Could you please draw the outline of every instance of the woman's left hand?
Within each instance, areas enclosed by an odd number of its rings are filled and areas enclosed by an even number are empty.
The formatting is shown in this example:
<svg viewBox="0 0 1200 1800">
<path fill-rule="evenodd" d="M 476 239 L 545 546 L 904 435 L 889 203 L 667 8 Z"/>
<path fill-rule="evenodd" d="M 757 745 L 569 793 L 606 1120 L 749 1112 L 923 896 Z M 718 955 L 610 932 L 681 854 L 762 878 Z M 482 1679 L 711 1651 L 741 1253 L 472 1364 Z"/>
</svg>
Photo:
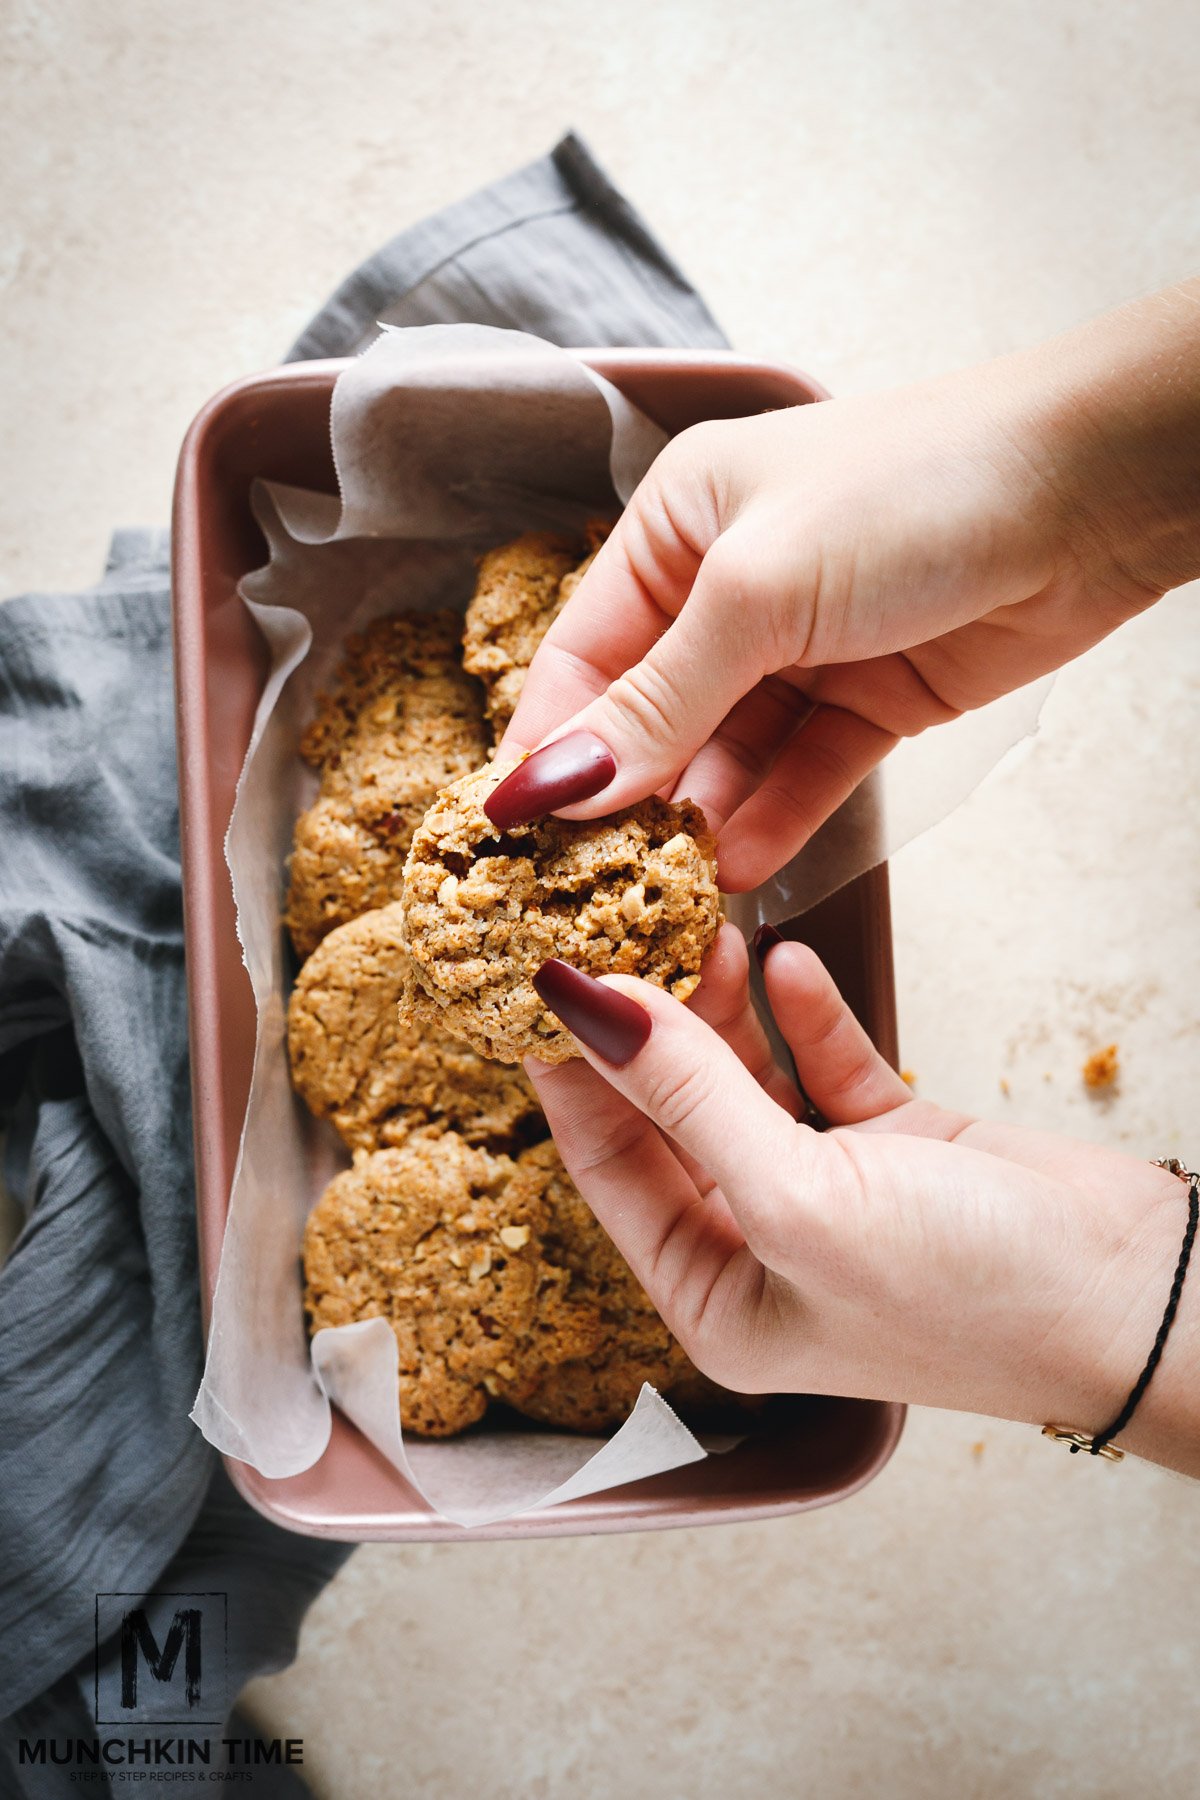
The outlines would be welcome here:
<svg viewBox="0 0 1200 1800">
<path fill-rule="evenodd" d="M 748 996 L 746 947 L 735 927 L 724 926 L 690 1008 L 632 977 L 591 978 L 549 963 L 538 978 L 543 997 L 575 1034 L 586 1060 L 530 1068 L 567 1169 L 692 1360 L 713 1379 L 740 1392 L 809 1391 L 903 1400 L 1097 1432 L 1118 1413 L 1146 1359 L 1165 1305 L 1186 1218 L 1186 1190 L 1171 1174 L 1119 1152 L 1014 1126 L 989 1124 L 917 1099 L 871 1045 L 811 950 L 780 942 L 765 957 L 766 994 L 808 1094 L 833 1127 L 821 1134 L 798 1122 L 800 1097 L 775 1065 Z M 1200 1473 L 1200 1273 L 1187 1288 L 1163 1362 L 1120 1444 L 1187 1473 Z"/>
</svg>

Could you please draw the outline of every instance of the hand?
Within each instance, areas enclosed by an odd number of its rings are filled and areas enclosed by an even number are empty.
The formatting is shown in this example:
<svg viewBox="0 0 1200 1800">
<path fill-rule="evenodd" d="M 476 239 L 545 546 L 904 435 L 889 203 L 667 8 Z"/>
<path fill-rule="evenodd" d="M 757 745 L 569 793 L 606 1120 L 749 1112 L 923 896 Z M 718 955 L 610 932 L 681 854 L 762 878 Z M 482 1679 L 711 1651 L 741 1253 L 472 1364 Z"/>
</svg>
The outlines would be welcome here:
<svg viewBox="0 0 1200 1800">
<path fill-rule="evenodd" d="M 1047 1134 L 979 1121 L 918 1100 L 873 1048 L 811 950 L 780 942 L 765 957 L 766 993 L 806 1091 L 834 1128 L 820 1134 L 797 1122 L 799 1095 L 775 1065 L 748 996 L 746 949 L 738 931 L 725 925 L 689 1008 L 630 976 L 594 979 L 551 962 L 537 978 L 544 999 L 576 1035 L 584 1058 L 553 1068 L 528 1065 L 568 1171 L 682 1345 L 703 1373 L 740 1392 L 807 1391 L 904 1400 L 1098 1432 L 1118 1413 L 1154 1342 L 1186 1222 L 1186 1191 L 1174 1176 L 1122 1153 Z M 1176 1468 L 1200 1475 L 1200 1281 L 1193 1275 L 1161 1365 L 1120 1444 Z"/>
<path fill-rule="evenodd" d="M 1193 461 L 1200 428 L 1200 284 L 1145 302 L 1048 347 L 895 393 L 853 398 L 694 427 L 666 446 L 539 650 L 499 756 L 506 760 L 568 735 L 548 767 L 522 769 L 518 805 L 571 817 L 595 817 L 657 791 L 695 799 L 717 833 L 721 887 L 736 892 L 755 886 L 786 861 L 898 740 L 992 700 L 1073 658 L 1200 566 L 1200 521 Z"/>
</svg>

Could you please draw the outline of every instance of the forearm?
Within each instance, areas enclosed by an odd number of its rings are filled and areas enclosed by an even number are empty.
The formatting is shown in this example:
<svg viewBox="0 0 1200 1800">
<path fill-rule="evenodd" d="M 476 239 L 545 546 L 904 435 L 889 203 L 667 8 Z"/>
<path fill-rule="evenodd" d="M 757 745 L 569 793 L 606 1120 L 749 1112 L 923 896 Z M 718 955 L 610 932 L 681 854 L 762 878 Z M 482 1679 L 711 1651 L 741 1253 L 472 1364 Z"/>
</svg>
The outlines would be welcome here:
<svg viewBox="0 0 1200 1800">
<path fill-rule="evenodd" d="M 1141 592 L 1147 601 L 1200 575 L 1200 279 L 1194 279 L 1113 311 L 1008 362 L 1031 417 L 1029 438 L 1061 507 L 1063 532 L 1096 586 Z"/>
</svg>

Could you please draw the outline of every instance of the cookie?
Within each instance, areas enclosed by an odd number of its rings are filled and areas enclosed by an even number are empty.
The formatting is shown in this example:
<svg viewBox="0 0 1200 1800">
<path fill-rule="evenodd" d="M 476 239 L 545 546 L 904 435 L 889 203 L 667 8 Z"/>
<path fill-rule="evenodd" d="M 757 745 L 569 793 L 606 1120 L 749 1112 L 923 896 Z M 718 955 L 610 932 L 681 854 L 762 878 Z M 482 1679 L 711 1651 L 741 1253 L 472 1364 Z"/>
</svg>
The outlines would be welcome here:
<svg viewBox="0 0 1200 1800">
<path fill-rule="evenodd" d="M 406 712 L 433 716 L 446 711 L 478 715 L 478 691 L 462 680 L 458 664 L 459 617 L 448 609 L 434 612 L 405 611 L 376 619 L 362 632 L 346 639 L 332 689 L 317 696 L 315 714 L 300 742 L 302 758 L 323 772 L 338 767 L 344 747 L 362 728 L 397 726 L 396 702 L 401 701 Z"/>
<path fill-rule="evenodd" d="M 531 533 L 486 553 L 481 559 L 475 592 L 465 615 L 462 638 L 464 668 L 483 682 L 486 693 L 486 712 L 498 742 L 515 710 L 527 671 L 540 642 L 574 590 L 610 528 L 606 522 L 589 524 L 584 544 L 553 534 Z"/>
<path fill-rule="evenodd" d="M 404 874 L 405 941 L 412 961 L 403 1007 L 409 1021 L 432 1020 L 485 1055 L 511 1064 L 530 1054 L 554 1064 L 577 1054 L 574 1040 L 538 997 L 532 979 L 546 958 L 557 957 L 595 976 L 613 972 L 640 975 L 685 1001 L 698 985 L 702 960 L 720 925 L 713 842 L 697 806 L 651 798 L 602 820 L 570 822 L 549 816 L 500 836 L 483 811 L 487 797 L 514 766 L 491 764 L 458 781 L 439 795 L 414 836 Z"/>
<path fill-rule="evenodd" d="M 486 753 L 486 736 L 482 720 L 478 686 L 457 669 L 451 674 L 423 679 L 376 701 L 325 766 L 321 791 L 352 797 L 357 818 L 369 829 L 382 828 L 394 840 L 403 836 L 408 842 L 429 801 L 431 789 L 473 769 Z"/>
<path fill-rule="evenodd" d="M 534 1196 L 541 1196 L 545 1213 L 541 1236 L 541 1257 L 548 1266 L 569 1272 L 569 1296 L 578 1304 L 596 1309 L 600 1323 L 598 1340 L 588 1356 L 556 1359 L 543 1369 L 519 1367 L 518 1379 L 501 1380 L 496 1394 L 527 1417 L 565 1429 L 595 1434 L 620 1424 L 631 1412 L 645 1381 L 662 1390 L 697 1374 L 629 1267 L 571 1182 L 554 1145 L 547 1142 L 523 1154 L 507 1190 L 507 1199 L 531 1214 L 537 1210 Z"/>
<path fill-rule="evenodd" d="M 398 896 L 404 859 L 416 827 L 438 790 L 478 765 L 487 752 L 479 687 L 456 665 L 456 619 L 451 613 L 409 614 L 378 620 L 359 638 L 353 639 L 334 691 L 322 698 L 301 750 L 323 770 L 318 800 L 297 819 L 284 917 L 299 957 L 307 957 L 328 931 Z"/>
<path fill-rule="evenodd" d="M 284 920 L 299 958 L 306 959 L 329 932 L 367 910 L 389 904 L 400 891 L 403 860 L 385 838 L 373 834 L 356 820 L 352 800 L 346 795 L 322 794 L 296 821 L 289 865 L 289 883 Z"/>
<path fill-rule="evenodd" d="M 293 1084 L 315 1116 L 328 1118 L 350 1149 L 373 1149 L 402 1143 L 413 1130 L 452 1126 L 470 1143 L 509 1149 L 547 1131 L 533 1090 L 522 1070 L 490 1061 L 438 1030 L 401 1024 L 397 1009 L 409 962 L 402 943 L 402 908 L 393 905 L 368 912 L 328 934 L 300 971 L 288 1008 L 288 1052 Z"/>
<path fill-rule="evenodd" d="M 511 1158 L 468 1145 L 452 1131 L 357 1157 L 353 1166 L 331 1182 L 308 1220 L 304 1236 L 305 1303 L 312 1331 L 374 1317 L 387 1318 L 397 1341 L 401 1419 L 404 1429 L 422 1436 L 449 1436 L 476 1422 L 504 1383 L 528 1384 L 553 1361 L 588 1355 L 599 1341 L 598 1308 L 571 1300 L 569 1270 L 546 1262 L 540 1251 L 546 1199 L 531 1182 L 510 1193 L 515 1166 Z"/>
</svg>

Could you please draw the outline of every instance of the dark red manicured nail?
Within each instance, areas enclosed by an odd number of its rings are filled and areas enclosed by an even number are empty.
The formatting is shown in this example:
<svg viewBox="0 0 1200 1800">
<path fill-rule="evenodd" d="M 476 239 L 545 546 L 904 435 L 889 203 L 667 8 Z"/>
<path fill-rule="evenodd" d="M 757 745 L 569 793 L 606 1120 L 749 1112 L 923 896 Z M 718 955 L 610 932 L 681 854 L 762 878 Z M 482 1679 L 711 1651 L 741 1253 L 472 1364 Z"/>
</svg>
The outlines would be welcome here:
<svg viewBox="0 0 1200 1800">
<path fill-rule="evenodd" d="M 503 833 L 558 809 L 591 798 L 608 786 L 617 771 L 614 757 L 602 741 L 589 732 L 579 730 L 542 748 L 523 760 L 493 791 L 483 807 L 491 823 Z"/>
<path fill-rule="evenodd" d="M 764 967 L 769 951 L 784 940 L 781 933 L 772 924 L 763 922 L 753 935 L 752 943 L 760 967 Z"/>
<path fill-rule="evenodd" d="M 614 1067 L 623 1068 L 645 1044 L 653 1027 L 650 1014 L 636 1002 L 558 959 L 546 960 L 532 980 L 541 999 L 577 1039 Z"/>
</svg>

